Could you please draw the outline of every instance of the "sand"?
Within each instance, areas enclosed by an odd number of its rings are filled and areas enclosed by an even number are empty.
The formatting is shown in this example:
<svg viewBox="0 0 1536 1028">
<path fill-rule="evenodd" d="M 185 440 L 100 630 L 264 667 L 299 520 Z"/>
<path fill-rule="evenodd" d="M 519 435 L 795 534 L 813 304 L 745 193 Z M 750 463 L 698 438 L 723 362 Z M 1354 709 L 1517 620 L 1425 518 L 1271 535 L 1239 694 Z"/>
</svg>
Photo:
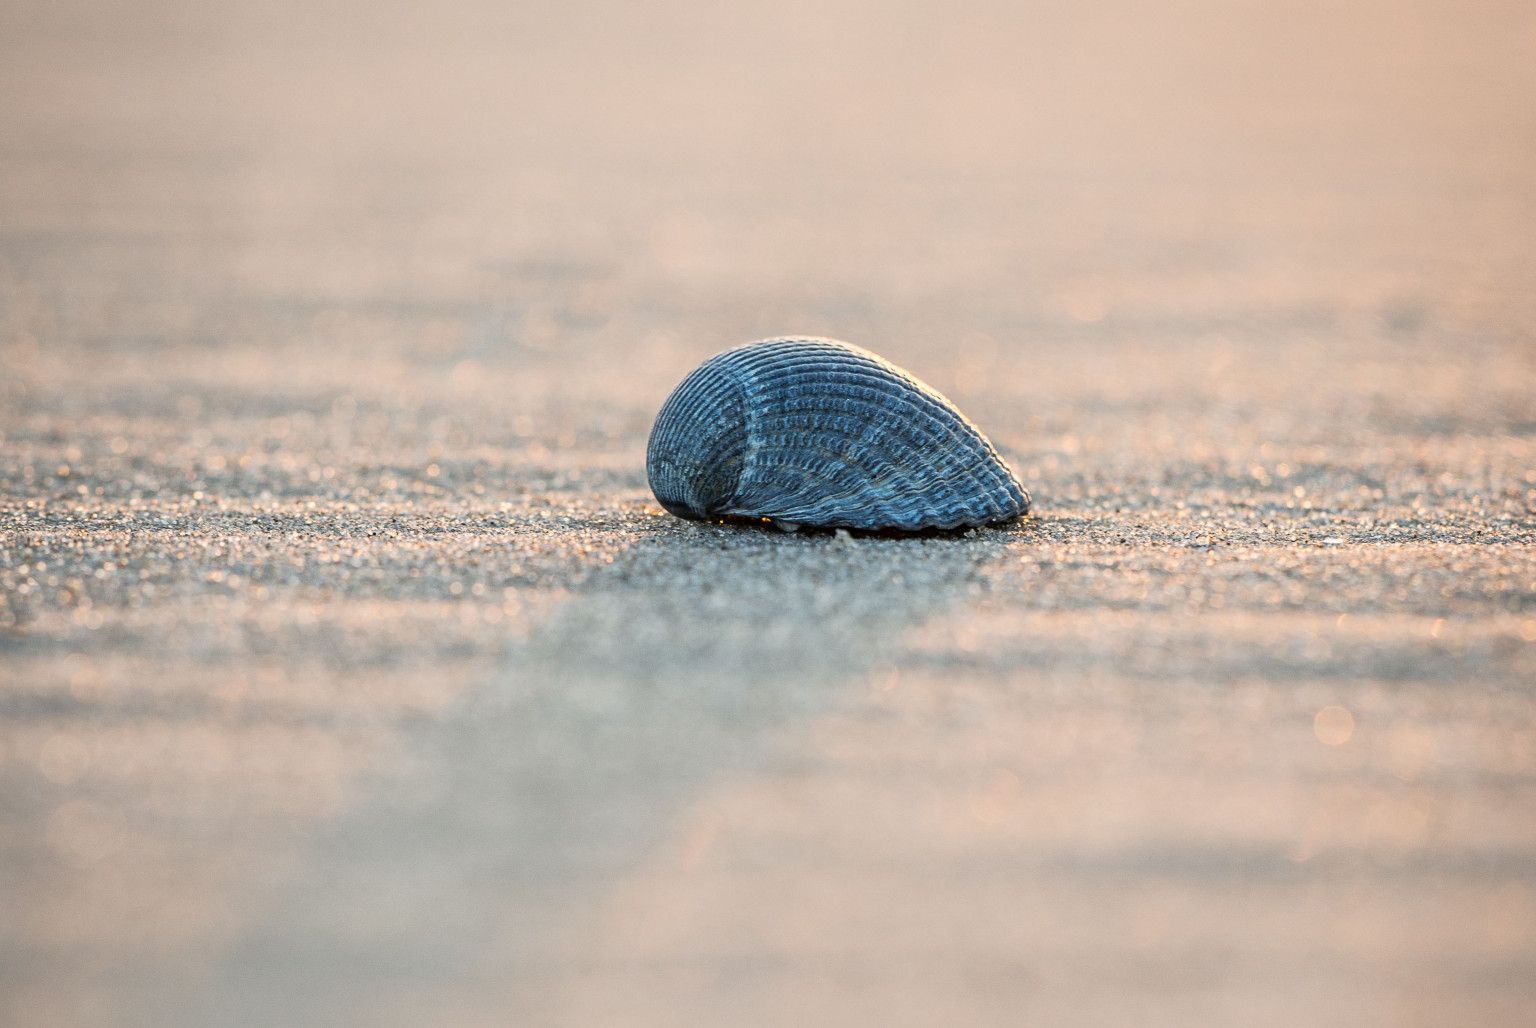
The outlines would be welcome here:
<svg viewBox="0 0 1536 1028">
<path fill-rule="evenodd" d="M 433 17 L 361 7 L 17 6 L 0 13 L 0 917 L 0 1021 L 17 1024 L 1383 1024 L 1516 1023 L 1536 1017 L 1536 144 L 1536 22 L 1523 5 L 1370 5 L 984 6 L 962 16 L 935 5 L 663 5 L 654 9 L 458 7 Z M 644 485 L 644 435 L 672 384 L 719 348 L 785 332 L 835 336 L 875 349 L 944 391 L 986 430 L 1035 495 L 1035 517 L 1015 528 L 923 539 L 842 538 L 687 523 L 662 513 Z"/>
</svg>

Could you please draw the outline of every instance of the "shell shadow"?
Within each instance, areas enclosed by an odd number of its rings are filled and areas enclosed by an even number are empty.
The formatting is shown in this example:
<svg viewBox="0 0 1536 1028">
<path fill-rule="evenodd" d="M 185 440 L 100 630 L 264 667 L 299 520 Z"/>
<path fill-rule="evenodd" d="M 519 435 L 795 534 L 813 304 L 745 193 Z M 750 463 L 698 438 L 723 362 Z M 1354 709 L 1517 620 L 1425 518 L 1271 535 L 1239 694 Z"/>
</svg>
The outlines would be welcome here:
<svg viewBox="0 0 1536 1028">
<path fill-rule="evenodd" d="M 683 812 L 712 787 L 772 766 L 825 710 L 848 697 L 874 671 L 902 665 L 904 633 L 981 593 L 986 566 L 1000 559 L 1024 528 L 853 539 L 829 533 L 795 534 L 647 517 L 625 557 L 581 580 L 574 596 L 453 708 L 406 730 L 401 759 L 365 783 L 357 803 L 317 833 L 301 856 L 302 871 L 222 957 L 184 1020 L 215 1012 L 220 1023 L 397 1019 L 408 1000 L 428 1014 L 447 998 L 513 1023 L 533 1023 L 561 983 L 553 969 L 580 963 L 583 928 L 615 885 L 668 838 Z"/>
<path fill-rule="evenodd" d="M 810 537 L 834 537 L 845 536 L 857 539 L 957 539 L 978 537 L 984 533 L 1005 532 L 1020 533 L 1030 530 L 1033 525 L 1033 518 L 1028 514 L 983 526 L 969 527 L 904 529 L 888 528 L 875 529 L 805 525 L 783 526 L 771 518 L 728 517 L 712 524 L 745 531 L 784 535 L 802 535 Z"/>
</svg>

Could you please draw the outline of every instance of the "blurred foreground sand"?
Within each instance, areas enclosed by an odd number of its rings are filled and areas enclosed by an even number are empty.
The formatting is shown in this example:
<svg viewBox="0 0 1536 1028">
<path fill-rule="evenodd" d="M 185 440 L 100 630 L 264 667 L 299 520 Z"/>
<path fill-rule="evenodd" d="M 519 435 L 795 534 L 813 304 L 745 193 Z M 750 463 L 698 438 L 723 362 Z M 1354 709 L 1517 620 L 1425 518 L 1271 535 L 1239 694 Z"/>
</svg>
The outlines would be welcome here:
<svg viewBox="0 0 1536 1028">
<path fill-rule="evenodd" d="M 938 4 L 468 5 L 429 15 L 387 5 L 70 5 L 12 1 L 0 11 L 0 997 L 4 1024 L 1520 1023 L 1536 1019 L 1536 18 L 1522 3 L 983 4 L 959 15 Z M 876 349 L 947 392 L 990 433 L 1035 493 L 1039 516 L 1022 528 L 951 539 L 844 541 L 690 525 L 662 515 L 644 487 L 643 437 L 666 391 L 702 357 L 736 341 L 791 332 L 835 335 Z"/>
</svg>

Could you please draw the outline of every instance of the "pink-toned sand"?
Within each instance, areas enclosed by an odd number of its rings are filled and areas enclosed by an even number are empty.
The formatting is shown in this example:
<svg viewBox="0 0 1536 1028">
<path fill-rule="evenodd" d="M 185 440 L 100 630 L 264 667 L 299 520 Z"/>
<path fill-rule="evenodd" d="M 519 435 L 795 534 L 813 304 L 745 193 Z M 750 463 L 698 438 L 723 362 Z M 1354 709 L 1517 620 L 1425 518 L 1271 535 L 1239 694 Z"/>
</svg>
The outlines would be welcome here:
<svg viewBox="0 0 1536 1028">
<path fill-rule="evenodd" d="M 5 1024 L 1514 1024 L 1536 1020 L 1536 18 L 1528 3 L 702 4 L 275 5 L 12 3 L 0 10 L 0 1016 Z M 1021 528 L 922 541 L 794 536 L 688 524 L 662 514 L 644 486 L 644 434 L 671 385 L 715 349 L 784 332 L 832 335 L 875 349 L 943 390 L 991 435 L 1036 496 L 1037 516 Z"/>
</svg>

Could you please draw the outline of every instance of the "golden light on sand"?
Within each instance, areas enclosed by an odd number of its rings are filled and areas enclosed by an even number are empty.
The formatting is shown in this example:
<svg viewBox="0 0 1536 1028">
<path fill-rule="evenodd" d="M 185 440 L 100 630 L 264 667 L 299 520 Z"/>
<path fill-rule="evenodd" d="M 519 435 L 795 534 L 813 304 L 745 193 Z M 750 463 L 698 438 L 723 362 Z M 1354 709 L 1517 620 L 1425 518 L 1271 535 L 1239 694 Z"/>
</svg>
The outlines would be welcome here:
<svg viewBox="0 0 1536 1028">
<path fill-rule="evenodd" d="M 1009 769 L 1003 768 L 994 773 L 988 786 L 972 794 L 970 802 L 971 815 L 982 824 L 998 824 L 1006 819 L 1022 797 L 1023 784 L 1018 775 Z"/>
<path fill-rule="evenodd" d="M 1320 709 L 1314 717 L 1313 730 L 1318 741 L 1330 746 L 1341 746 L 1349 742 L 1354 733 L 1355 721 L 1350 711 L 1340 705 L 1328 705 Z"/>
</svg>

